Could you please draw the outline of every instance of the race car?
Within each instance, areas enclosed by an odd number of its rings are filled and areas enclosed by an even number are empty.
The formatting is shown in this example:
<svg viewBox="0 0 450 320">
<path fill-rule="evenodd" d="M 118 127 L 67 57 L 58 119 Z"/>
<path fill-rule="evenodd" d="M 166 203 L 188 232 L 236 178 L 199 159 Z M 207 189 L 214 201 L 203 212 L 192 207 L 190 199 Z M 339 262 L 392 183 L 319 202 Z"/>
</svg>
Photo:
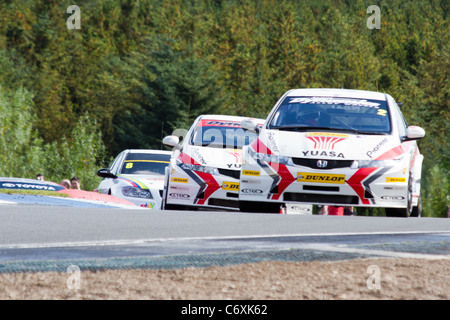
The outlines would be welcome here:
<svg viewBox="0 0 450 320">
<path fill-rule="evenodd" d="M 164 189 L 164 198 L 163 205 L 165 209 L 193 209 L 197 208 L 235 210 L 239 210 L 238 197 L 240 169 L 242 164 L 241 153 L 242 147 L 252 142 L 256 137 L 256 130 L 243 130 L 240 123 L 247 118 L 234 116 L 216 115 L 201 115 L 193 123 L 181 142 L 176 135 L 168 136 L 163 139 L 164 146 L 173 147 L 173 153 L 167 171 Z M 265 121 L 261 119 L 252 119 L 257 128 Z"/>
<path fill-rule="evenodd" d="M 240 187 L 239 198 L 241 211 L 279 212 L 286 204 L 305 204 L 349 207 L 383 207 L 387 216 L 419 216 L 421 211 L 420 190 L 423 156 L 419 151 L 417 140 L 425 137 L 425 131 L 417 126 L 408 126 L 397 103 L 389 94 L 359 90 L 337 89 L 294 89 L 285 93 L 274 106 L 258 136 L 249 146 L 243 148 L 244 161 L 240 178 Z M 246 120 L 244 127 L 250 130 L 256 128 L 256 124 Z"/>
<path fill-rule="evenodd" d="M 12 177 L 0 177 L 0 189 L 6 189 L 4 190 L 15 189 L 31 190 L 50 191 L 60 191 L 66 189 L 61 185 L 54 182 L 46 181 L 40 179 L 16 178 Z"/>
<path fill-rule="evenodd" d="M 96 174 L 103 178 L 98 187 L 95 191 L 100 193 L 107 194 L 122 198 L 134 203 L 138 206 L 153 209 L 161 209 L 161 203 L 163 190 L 165 170 L 169 163 L 171 152 L 165 151 L 142 149 L 128 149 L 121 152 L 112 163 L 109 168 L 100 169 Z"/>
</svg>

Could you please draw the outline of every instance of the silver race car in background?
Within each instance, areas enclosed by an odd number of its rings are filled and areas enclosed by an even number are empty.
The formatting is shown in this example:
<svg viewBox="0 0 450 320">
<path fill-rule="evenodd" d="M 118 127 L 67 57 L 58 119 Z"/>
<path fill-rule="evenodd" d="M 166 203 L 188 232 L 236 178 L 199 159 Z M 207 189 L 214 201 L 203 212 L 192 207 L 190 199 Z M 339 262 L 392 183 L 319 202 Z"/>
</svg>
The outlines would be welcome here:
<svg viewBox="0 0 450 320">
<path fill-rule="evenodd" d="M 256 137 L 256 130 L 243 130 L 240 123 L 247 118 L 234 116 L 214 115 L 202 115 L 196 119 L 181 143 L 178 136 L 166 136 L 163 141 L 166 146 L 174 148 L 170 164 L 167 168 L 167 174 L 164 188 L 165 192 L 163 205 L 165 209 L 186 208 L 214 208 L 234 210 L 239 210 L 238 196 L 240 175 L 242 162 L 242 147 L 252 142 Z M 256 123 L 256 127 L 262 126 L 264 119 L 253 119 L 251 123 Z"/>
<path fill-rule="evenodd" d="M 408 126 L 397 104 L 391 96 L 383 93 L 358 90 L 334 89 L 297 89 L 286 92 L 275 105 L 268 117 L 257 138 L 250 145 L 243 148 L 244 161 L 240 178 L 239 205 L 242 211 L 280 212 L 280 206 L 287 204 L 313 204 L 354 207 L 384 207 L 387 216 L 419 216 L 421 211 L 420 190 L 423 155 L 419 151 L 416 140 L 424 137 L 426 131 L 416 126 Z M 246 129 L 255 129 L 257 124 L 247 120 L 243 125 Z"/>
<path fill-rule="evenodd" d="M 162 197 L 164 181 L 165 169 L 169 164 L 171 152 L 165 151 L 142 149 L 128 149 L 121 152 L 115 159 L 109 168 L 105 168 L 98 171 L 97 175 L 103 178 L 96 190 L 98 193 L 108 194 L 125 199 L 132 202 L 141 207 L 153 209 L 160 209 Z"/>
</svg>

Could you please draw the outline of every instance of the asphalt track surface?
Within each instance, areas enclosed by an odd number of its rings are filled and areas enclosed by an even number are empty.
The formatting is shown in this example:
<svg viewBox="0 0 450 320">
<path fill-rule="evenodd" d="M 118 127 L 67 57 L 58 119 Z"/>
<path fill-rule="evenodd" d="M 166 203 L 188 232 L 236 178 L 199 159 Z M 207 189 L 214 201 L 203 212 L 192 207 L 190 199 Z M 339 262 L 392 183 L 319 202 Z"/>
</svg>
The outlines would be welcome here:
<svg viewBox="0 0 450 320">
<path fill-rule="evenodd" d="M 66 271 L 68 267 L 74 265 L 86 270 L 145 268 L 156 269 L 215 266 L 264 261 L 331 261 L 375 257 L 401 257 L 435 259 L 450 259 L 450 219 L 438 218 L 406 218 L 263 214 L 232 212 L 198 211 L 162 211 L 143 209 L 109 207 L 105 205 L 89 205 L 84 202 L 70 205 L 34 203 L 28 199 L 21 199 L 20 203 L 12 204 L 4 201 L 0 206 L 0 273 L 44 271 Z"/>
</svg>

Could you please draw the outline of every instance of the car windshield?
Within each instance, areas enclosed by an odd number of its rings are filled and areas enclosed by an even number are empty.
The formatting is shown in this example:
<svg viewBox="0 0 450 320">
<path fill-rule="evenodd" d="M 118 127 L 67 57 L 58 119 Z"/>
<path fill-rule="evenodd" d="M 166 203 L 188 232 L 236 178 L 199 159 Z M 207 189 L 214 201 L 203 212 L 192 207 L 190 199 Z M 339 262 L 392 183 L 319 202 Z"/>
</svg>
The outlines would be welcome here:
<svg viewBox="0 0 450 320">
<path fill-rule="evenodd" d="M 336 97 L 286 97 L 270 121 L 268 128 L 272 129 L 287 130 L 306 131 L 310 129 L 320 129 L 338 131 L 349 131 L 358 133 L 373 134 L 389 134 L 391 130 L 390 120 L 388 111 L 386 101 L 365 99 L 342 98 Z"/>
<path fill-rule="evenodd" d="M 239 121 L 231 121 L 217 120 L 201 119 L 199 122 L 192 136 L 190 143 L 197 146 L 204 146 L 222 148 L 230 148 L 239 149 L 253 141 L 256 137 L 256 133 L 242 129 Z"/>
<path fill-rule="evenodd" d="M 139 153 L 129 153 L 123 163 L 121 170 L 121 174 L 127 174 L 150 175 L 165 175 L 165 169 L 168 165 L 170 160 L 170 155 L 159 154 Z"/>
</svg>

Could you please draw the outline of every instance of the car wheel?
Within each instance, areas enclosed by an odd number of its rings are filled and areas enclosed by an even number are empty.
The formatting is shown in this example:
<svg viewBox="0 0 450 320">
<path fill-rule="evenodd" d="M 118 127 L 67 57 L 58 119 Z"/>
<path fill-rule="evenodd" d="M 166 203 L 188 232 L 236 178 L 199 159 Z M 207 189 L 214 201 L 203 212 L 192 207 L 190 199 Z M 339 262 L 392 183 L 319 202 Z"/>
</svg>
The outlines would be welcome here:
<svg viewBox="0 0 450 320">
<path fill-rule="evenodd" d="M 421 197 L 419 197 L 417 206 L 415 206 L 412 208 L 411 215 L 409 216 L 414 217 L 420 217 L 422 212 L 422 210 Z"/>
</svg>

